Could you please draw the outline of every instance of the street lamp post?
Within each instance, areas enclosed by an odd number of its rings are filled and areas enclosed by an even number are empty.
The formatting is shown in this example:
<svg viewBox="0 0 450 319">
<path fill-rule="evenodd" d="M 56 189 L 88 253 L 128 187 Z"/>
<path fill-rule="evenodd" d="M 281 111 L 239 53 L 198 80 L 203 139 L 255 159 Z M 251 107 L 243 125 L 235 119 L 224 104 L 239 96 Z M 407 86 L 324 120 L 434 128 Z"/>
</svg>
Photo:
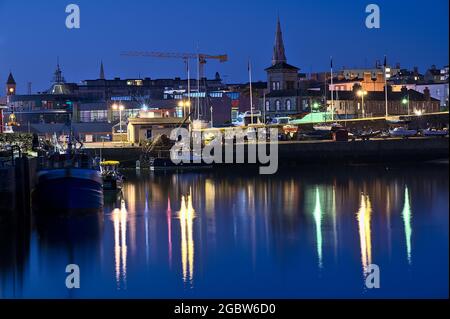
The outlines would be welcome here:
<svg viewBox="0 0 450 319">
<path fill-rule="evenodd" d="M 407 114 L 410 115 L 410 101 L 409 94 L 407 98 L 406 97 L 402 100 L 402 104 L 405 105 L 407 105 Z"/>
<path fill-rule="evenodd" d="M 365 113 L 364 100 L 364 96 L 368 94 L 368 92 L 364 90 L 360 90 L 357 92 L 358 96 L 360 96 L 362 100 L 362 106 L 361 104 L 362 110 L 362 115 L 364 119 L 365 117 Z"/>
</svg>

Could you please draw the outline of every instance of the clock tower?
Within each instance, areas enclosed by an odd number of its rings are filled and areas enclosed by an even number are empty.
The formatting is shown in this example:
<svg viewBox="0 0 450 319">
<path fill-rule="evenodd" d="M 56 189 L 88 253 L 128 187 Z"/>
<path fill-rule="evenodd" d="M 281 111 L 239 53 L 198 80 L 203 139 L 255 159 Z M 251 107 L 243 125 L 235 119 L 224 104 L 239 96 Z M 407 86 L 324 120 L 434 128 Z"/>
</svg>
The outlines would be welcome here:
<svg viewBox="0 0 450 319">
<path fill-rule="evenodd" d="M 7 96 L 11 96 L 16 95 L 16 83 L 13 76 L 11 72 L 9 73 L 8 79 L 6 83 L 6 90 L 7 90 L 6 94 Z"/>
</svg>

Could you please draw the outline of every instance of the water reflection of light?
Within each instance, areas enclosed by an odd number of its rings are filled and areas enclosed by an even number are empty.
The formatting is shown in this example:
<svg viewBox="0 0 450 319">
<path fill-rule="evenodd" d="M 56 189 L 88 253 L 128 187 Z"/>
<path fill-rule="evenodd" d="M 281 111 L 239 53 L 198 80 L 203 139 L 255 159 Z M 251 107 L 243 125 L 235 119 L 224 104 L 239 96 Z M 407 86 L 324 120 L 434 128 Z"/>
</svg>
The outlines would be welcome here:
<svg viewBox="0 0 450 319">
<path fill-rule="evenodd" d="M 166 213 L 167 222 L 168 232 L 168 247 L 169 263 L 170 268 L 172 265 L 172 235 L 171 231 L 172 227 L 171 223 L 172 215 L 171 207 L 170 198 L 168 198 L 168 205 Z"/>
<path fill-rule="evenodd" d="M 195 217 L 195 211 L 192 205 L 192 199 L 191 195 L 187 195 L 187 202 L 185 196 L 182 197 L 181 207 L 178 213 L 180 221 L 181 237 L 181 247 L 182 269 L 183 281 L 192 283 L 194 272 L 194 251 L 193 228 L 193 221 Z"/>
<path fill-rule="evenodd" d="M 112 212 L 112 216 L 114 227 L 114 241 L 115 263 L 116 282 L 119 289 L 122 287 L 121 282 L 126 288 L 127 266 L 127 245 L 126 241 L 127 235 L 127 215 L 128 213 L 125 205 L 125 201 L 122 200 L 120 209 L 116 209 Z"/>
<path fill-rule="evenodd" d="M 402 213 L 402 218 L 403 218 L 405 234 L 406 241 L 407 255 L 408 263 L 411 264 L 411 237 L 412 233 L 411 222 L 412 215 L 410 203 L 410 199 L 408 187 L 405 187 L 405 194 L 404 205 Z"/>
<path fill-rule="evenodd" d="M 148 192 L 146 189 L 145 202 L 145 207 L 144 211 L 145 217 L 145 237 L 146 255 L 146 261 L 148 265 L 149 259 L 149 211 L 148 196 Z"/>
<path fill-rule="evenodd" d="M 338 242 L 337 229 L 337 218 L 336 195 L 336 187 L 337 186 L 333 185 L 332 194 L 332 211 L 333 229 L 334 249 L 334 256 L 336 259 L 337 255 Z"/>
<path fill-rule="evenodd" d="M 319 268 L 322 268 L 322 241 L 323 243 L 322 234 L 322 214 L 323 214 L 320 201 L 320 196 L 319 189 L 317 186 L 316 190 L 315 203 L 315 207 L 313 213 L 316 229 L 316 239 L 317 251 Z"/>
<path fill-rule="evenodd" d="M 359 210 L 357 214 L 358 225 L 360 240 L 361 258 L 364 274 L 366 274 L 368 267 L 372 262 L 371 232 L 371 221 L 372 207 L 369 196 L 362 194 L 361 197 L 361 201 Z"/>
</svg>

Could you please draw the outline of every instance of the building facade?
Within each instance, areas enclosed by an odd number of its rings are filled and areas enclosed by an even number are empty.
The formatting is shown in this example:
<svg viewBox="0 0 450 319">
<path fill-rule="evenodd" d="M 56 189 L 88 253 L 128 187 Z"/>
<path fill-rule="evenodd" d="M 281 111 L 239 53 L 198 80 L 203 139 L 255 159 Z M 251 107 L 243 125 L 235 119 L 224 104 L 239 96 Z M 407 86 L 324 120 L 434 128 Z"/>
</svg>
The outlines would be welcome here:
<svg viewBox="0 0 450 319">
<path fill-rule="evenodd" d="M 277 23 L 274 47 L 273 48 L 272 65 L 264 70 L 267 72 L 267 86 L 265 96 L 259 98 L 260 109 L 267 119 L 279 116 L 292 116 L 303 111 L 303 107 L 301 97 L 299 90 L 299 68 L 288 64 L 286 56 L 280 20 L 278 19 Z"/>
<path fill-rule="evenodd" d="M 386 104 L 385 93 L 373 91 L 366 94 L 363 99 L 358 93 L 358 88 L 352 91 L 337 91 L 335 97 L 334 104 L 335 114 L 340 118 L 382 117 L 386 115 Z M 394 116 L 403 115 L 422 114 L 438 112 L 440 108 L 440 101 L 431 97 L 430 92 L 426 90 L 423 94 L 414 90 L 409 90 L 404 87 L 400 92 L 394 92 L 388 89 L 388 114 Z M 331 98 L 330 92 L 328 98 Z"/>
</svg>

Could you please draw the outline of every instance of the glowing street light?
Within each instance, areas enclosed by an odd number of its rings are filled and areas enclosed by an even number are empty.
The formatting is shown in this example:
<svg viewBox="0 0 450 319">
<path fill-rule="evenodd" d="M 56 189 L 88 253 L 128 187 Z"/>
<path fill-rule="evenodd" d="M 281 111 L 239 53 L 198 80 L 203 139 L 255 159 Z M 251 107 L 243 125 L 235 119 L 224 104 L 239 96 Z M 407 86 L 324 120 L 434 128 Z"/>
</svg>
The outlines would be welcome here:
<svg viewBox="0 0 450 319">
<path fill-rule="evenodd" d="M 408 111 L 408 115 L 410 115 L 410 106 L 409 95 L 406 99 L 406 97 L 402 99 L 402 104 L 406 106 L 407 104 Z"/>
<path fill-rule="evenodd" d="M 186 115 L 185 107 L 189 109 L 189 113 L 190 115 L 190 110 L 191 105 L 190 101 L 184 101 L 182 100 L 178 102 L 178 107 L 182 108 L 183 110 L 183 114 Z"/>
<path fill-rule="evenodd" d="M 364 95 L 365 97 L 368 93 L 367 91 L 363 90 L 359 90 L 357 93 L 358 96 L 361 97 L 362 101 L 362 112 L 363 118 L 365 118 L 365 114 L 364 101 Z"/>
<path fill-rule="evenodd" d="M 318 102 L 314 102 L 313 105 L 313 109 L 318 110 L 320 108 L 320 104 Z"/>
</svg>

